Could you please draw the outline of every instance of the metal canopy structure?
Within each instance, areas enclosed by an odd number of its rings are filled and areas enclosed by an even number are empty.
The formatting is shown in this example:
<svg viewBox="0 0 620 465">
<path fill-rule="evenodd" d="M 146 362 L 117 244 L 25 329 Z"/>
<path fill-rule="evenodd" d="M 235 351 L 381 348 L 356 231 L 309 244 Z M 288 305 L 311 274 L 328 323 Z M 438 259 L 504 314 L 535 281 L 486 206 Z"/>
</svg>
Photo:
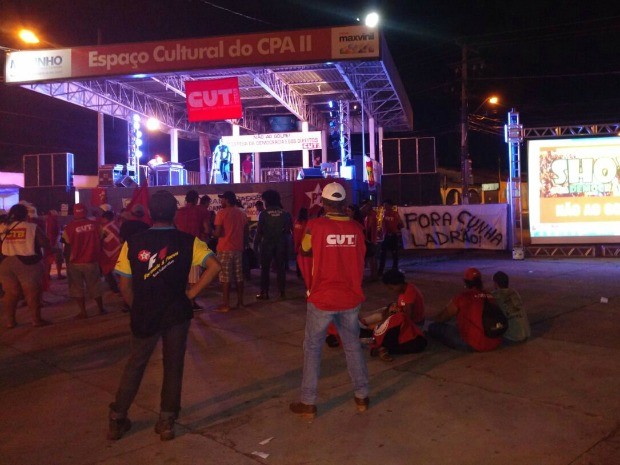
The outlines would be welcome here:
<svg viewBox="0 0 620 465">
<path fill-rule="evenodd" d="M 133 113 L 158 119 L 166 128 L 179 130 L 179 137 L 194 139 L 201 135 L 216 137 L 230 134 L 230 124 L 219 122 L 190 123 L 187 118 L 184 82 L 192 80 L 205 80 L 237 76 L 243 109 L 243 118 L 235 122 L 247 133 L 259 133 L 272 132 L 268 124 L 269 118 L 276 116 L 292 116 L 301 121 L 305 121 L 313 130 L 329 130 L 329 119 L 334 119 L 334 111 L 330 104 L 342 101 L 356 103 L 359 110 L 364 109 L 366 118 L 374 118 L 376 126 L 391 132 L 412 130 L 412 109 L 401 80 L 384 40 L 381 40 L 378 58 L 307 63 L 281 64 L 211 69 L 196 69 L 158 73 L 111 76 L 91 79 L 67 79 L 19 84 L 24 88 L 128 121 Z M 350 118 L 360 118 L 352 111 Z M 351 123 L 348 127 L 359 127 Z"/>
</svg>

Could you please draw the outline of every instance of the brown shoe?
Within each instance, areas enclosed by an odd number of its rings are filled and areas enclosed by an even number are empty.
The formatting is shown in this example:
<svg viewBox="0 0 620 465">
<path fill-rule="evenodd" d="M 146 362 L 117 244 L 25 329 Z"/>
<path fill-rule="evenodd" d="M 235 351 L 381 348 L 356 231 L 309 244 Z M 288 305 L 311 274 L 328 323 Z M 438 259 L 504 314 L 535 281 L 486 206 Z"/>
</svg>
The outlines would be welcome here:
<svg viewBox="0 0 620 465">
<path fill-rule="evenodd" d="M 310 419 L 314 419 L 317 413 L 317 409 L 315 405 L 311 405 L 305 404 L 301 402 L 295 402 L 291 403 L 289 407 L 292 412 L 299 415 L 303 418 Z"/>
<path fill-rule="evenodd" d="M 107 435 L 107 440 L 119 440 L 126 432 L 130 430 L 131 426 L 131 421 L 126 416 L 125 418 L 115 419 L 109 419 L 109 429 Z"/>
<path fill-rule="evenodd" d="M 369 405 L 369 399 L 370 398 L 366 397 L 362 399 L 357 397 L 354 397 L 354 399 L 356 406 L 358 412 L 364 412 L 368 409 Z"/>
<path fill-rule="evenodd" d="M 173 440 L 175 437 L 174 425 L 175 421 L 174 417 L 169 417 L 167 418 L 160 418 L 158 422 L 155 426 L 155 432 L 160 435 L 160 439 L 163 441 Z"/>
</svg>

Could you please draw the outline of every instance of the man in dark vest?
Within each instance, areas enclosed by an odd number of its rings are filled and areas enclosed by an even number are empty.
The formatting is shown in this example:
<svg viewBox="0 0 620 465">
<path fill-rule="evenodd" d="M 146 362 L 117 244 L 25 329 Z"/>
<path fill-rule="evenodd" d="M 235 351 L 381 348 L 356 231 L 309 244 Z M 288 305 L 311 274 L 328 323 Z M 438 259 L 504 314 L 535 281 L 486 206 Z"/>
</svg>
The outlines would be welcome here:
<svg viewBox="0 0 620 465">
<path fill-rule="evenodd" d="M 179 414 L 185 352 L 188 332 L 193 313 L 191 300 L 219 274 L 220 266 L 214 254 L 202 240 L 174 228 L 173 222 L 177 208 L 177 201 L 169 191 L 157 191 L 150 199 L 149 208 L 154 224 L 149 230 L 132 235 L 123 245 L 115 271 L 120 275 L 120 288 L 124 299 L 130 307 L 131 329 L 133 337 L 130 356 L 122 376 L 115 400 L 110 406 L 108 439 L 118 440 L 132 427 L 127 412 L 136 395 L 150 356 L 161 337 L 163 345 L 163 384 L 161 392 L 160 417 L 155 429 L 162 440 L 174 439 L 174 423 Z M 205 269 L 198 282 L 190 288 L 185 289 L 190 266 L 200 265 Z"/>
</svg>

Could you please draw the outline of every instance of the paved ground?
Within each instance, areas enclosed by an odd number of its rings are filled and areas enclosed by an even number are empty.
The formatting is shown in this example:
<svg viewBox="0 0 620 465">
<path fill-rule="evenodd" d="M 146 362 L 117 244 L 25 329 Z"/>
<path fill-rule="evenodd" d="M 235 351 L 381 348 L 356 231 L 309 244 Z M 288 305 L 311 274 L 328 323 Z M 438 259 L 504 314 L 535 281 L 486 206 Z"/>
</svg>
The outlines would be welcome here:
<svg viewBox="0 0 620 465">
<path fill-rule="evenodd" d="M 183 407 L 175 441 L 162 443 L 152 429 L 157 416 L 161 369 L 161 352 L 155 352 L 130 415 L 135 424 L 130 433 L 118 442 L 106 441 L 107 412 L 129 349 L 128 316 L 120 311 L 120 300 L 110 293 L 104 298 L 110 314 L 73 322 L 76 310 L 66 298 L 66 281 L 53 281 L 51 292 L 45 294 L 44 316 L 55 323 L 49 327 L 33 329 L 27 322 L 27 310 L 21 307 L 16 330 L 0 329 L 0 464 L 281 464 L 459 464 L 614 465 L 620 463 L 620 292 L 617 285 L 620 260 L 596 258 L 540 258 L 517 261 L 496 254 L 470 253 L 438 257 L 431 255 L 407 257 L 401 268 L 423 290 L 431 316 L 461 287 L 461 271 L 471 264 L 481 269 L 486 283 L 498 268 L 507 272 L 525 300 L 535 335 L 528 343 L 483 354 L 458 353 L 432 342 L 423 354 L 398 357 L 392 364 L 368 358 L 372 389 L 371 408 L 364 414 L 356 413 L 342 351 L 324 347 L 318 418 L 309 423 L 288 413 L 288 403 L 297 399 L 301 373 L 304 308 L 302 287 L 292 272 L 288 275 L 289 299 L 281 302 L 256 303 L 225 315 L 210 311 L 221 299 L 217 286 L 211 287 L 200 300 L 207 309 L 197 314 L 192 324 L 186 362 Z M 366 285 L 368 300 L 363 309 L 372 311 L 391 298 L 379 282 Z M 257 289 L 258 274 L 256 270 L 246 292 L 250 303 Z M 262 459 L 255 452 L 269 454 Z"/>
</svg>

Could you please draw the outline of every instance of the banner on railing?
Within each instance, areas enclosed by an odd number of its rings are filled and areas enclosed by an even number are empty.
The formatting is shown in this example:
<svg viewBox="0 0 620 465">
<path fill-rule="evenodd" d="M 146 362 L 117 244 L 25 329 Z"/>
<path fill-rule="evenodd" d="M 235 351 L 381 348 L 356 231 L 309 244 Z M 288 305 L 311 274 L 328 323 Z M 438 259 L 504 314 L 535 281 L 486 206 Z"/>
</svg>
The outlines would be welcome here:
<svg viewBox="0 0 620 465">
<path fill-rule="evenodd" d="M 504 250 L 507 246 L 507 204 L 491 204 L 486 205 L 429 206 L 423 207 L 399 207 L 398 211 L 405 226 L 403 230 L 403 247 L 407 249 L 485 249 Z"/>
</svg>

